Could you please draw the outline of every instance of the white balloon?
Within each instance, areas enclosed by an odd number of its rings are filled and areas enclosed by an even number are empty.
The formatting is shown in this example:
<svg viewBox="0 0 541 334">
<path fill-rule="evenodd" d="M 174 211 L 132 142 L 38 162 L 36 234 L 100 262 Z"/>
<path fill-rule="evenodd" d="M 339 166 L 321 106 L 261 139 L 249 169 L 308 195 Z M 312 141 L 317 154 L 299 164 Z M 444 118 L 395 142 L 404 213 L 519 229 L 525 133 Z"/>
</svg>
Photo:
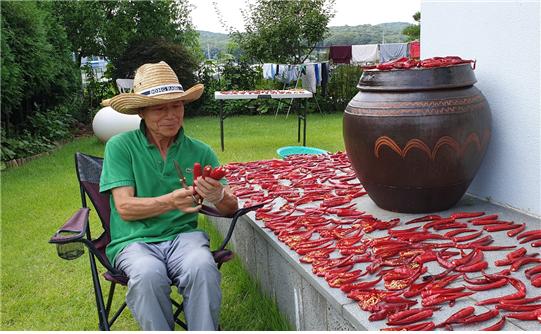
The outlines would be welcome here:
<svg viewBox="0 0 541 334">
<path fill-rule="evenodd" d="M 138 129 L 141 119 L 138 115 L 129 115 L 120 113 L 110 107 L 104 107 L 98 111 L 94 117 L 92 125 L 94 133 L 102 142 L 106 142 L 110 138 L 115 135 L 124 132 Z"/>
</svg>

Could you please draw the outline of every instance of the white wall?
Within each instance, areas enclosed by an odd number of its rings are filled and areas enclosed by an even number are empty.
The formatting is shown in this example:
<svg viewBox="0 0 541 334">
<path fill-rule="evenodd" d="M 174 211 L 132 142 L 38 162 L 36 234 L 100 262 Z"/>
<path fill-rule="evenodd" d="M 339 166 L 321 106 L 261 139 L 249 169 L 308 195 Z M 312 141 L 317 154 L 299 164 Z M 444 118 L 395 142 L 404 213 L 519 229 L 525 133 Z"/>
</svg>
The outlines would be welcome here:
<svg viewBox="0 0 541 334">
<path fill-rule="evenodd" d="M 463 58 L 477 58 L 477 66 L 475 73 L 478 81 L 476 85 L 483 93 L 489 102 L 493 117 L 491 142 L 482 165 L 468 192 L 476 197 L 489 198 L 492 202 L 512 207 L 535 216 L 541 216 L 541 138 L 540 51 L 541 29 L 540 0 L 520 1 L 478 1 L 422 0 L 421 5 L 421 58 L 437 56 L 457 55 Z"/>
</svg>

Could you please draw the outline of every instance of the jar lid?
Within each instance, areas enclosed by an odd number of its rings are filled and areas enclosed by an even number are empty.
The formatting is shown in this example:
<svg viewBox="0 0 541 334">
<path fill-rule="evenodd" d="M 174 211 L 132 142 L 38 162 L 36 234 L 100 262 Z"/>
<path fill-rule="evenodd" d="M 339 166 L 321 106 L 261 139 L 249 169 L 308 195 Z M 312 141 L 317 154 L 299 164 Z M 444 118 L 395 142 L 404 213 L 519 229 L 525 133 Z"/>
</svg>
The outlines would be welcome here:
<svg viewBox="0 0 541 334">
<path fill-rule="evenodd" d="M 477 82 L 474 72 L 470 64 L 460 64 L 441 67 L 429 68 L 397 69 L 384 71 L 380 70 L 364 70 L 357 86 L 361 91 L 406 91 L 429 90 L 455 88 L 471 86 Z"/>
</svg>

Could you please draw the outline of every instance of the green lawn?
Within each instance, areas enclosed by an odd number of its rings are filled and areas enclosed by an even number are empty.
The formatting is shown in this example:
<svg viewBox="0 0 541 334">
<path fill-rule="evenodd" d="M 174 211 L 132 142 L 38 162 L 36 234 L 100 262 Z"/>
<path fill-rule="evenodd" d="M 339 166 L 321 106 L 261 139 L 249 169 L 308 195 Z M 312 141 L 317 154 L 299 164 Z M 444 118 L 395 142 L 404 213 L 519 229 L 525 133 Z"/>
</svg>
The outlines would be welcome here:
<svg viewBox="0 0 541 334">
<path fill-rule="evenodd" d="M 3 171 L 1 181 L 1 280 L 1 330 L 97 330 L 97 317 L 87 255 L 73 261 L 65 261 L 57 257 L 55 247 L 46 243 L 56 229 L 80 207 L 78 188 L 73 166 L 73 155 L 76 151 L 102 156 L 104 147 L 94 136 L 73 141 L 50 155 L 30 162 L 18 168 Z M 218 118 L 203 117 L 185 119 L 186 134 L 207 142 L 213 147 L 222 162 L 262 160 L 276 157 L 276 149 L 282 146 L 297 145 L 297 120 L 293 114 L 286 119 L 283 113 L 274 119 L 274 115 L 232 117 L 225 120 L 225 152 L 220 151 L 219 124 Z M 222 267 L 223 277 L 222 289 L 224 293 L 221 320 L 223 330 L 286 330 L 291 328 L 280 314 L 271 300 L 259 293 L 256 283 L 252 280 L 236 258 Z M 333 152 L 344 149 L 342 137 L 342 113 L 326 115 L 309 114 L 307 125 L 307 145 L 322 148 Z M 139 330 L 128 310 L 119 319 L 113 328 L 119 330 Z M 201 225 L 210 232 L 214 248 L 219 241 L 219 235 L 209 223 L 201 219 Z M 94 231 L 98 230 L 99 225 L 96 214 L 92 211 L 91 218 Z M 125 289 L 117 289 L 117 304 L 121 302 Z"/>
</svg>

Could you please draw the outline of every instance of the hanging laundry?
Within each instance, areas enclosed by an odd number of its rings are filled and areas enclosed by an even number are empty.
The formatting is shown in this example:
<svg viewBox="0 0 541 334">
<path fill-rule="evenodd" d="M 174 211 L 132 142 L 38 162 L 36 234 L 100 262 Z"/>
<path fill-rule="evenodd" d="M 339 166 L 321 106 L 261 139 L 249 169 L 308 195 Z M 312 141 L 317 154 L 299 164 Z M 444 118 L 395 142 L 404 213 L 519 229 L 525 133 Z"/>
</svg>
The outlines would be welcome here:
<svg viewBox="0 0 541 334">
<path fill-rule="evenodd" d="M 265 63 L 262 66 L 263 78 L 269 80 L 274 80 L 275 74 L 275 64 Z"/>
<path fill-rule="evenodd" d="M 317 87 L 317 83 L 315 71 L 315 64 L 306 64 L 305 66 L 306 70 L 305 74 L 301 75 L 303 89 L 307 90 L 313 93 L 316 93 Z"/>
<path fill-rule="evenodd" d="M 386 44 L 379 44 L 380 58 L 380 63 L 382 63 L 399 58 L 403 57 L 407 57 L 407 43 L 388 43 Z"/>
<path fill-rule="evenodd" d="M 368 44 L 364 45 L 352 45 L 352 63 L 376 63 L 379 59 L 378 44 Z"/>
<path fill-rule="evenodd" d="M 351 45 L 347 46 L 332 46 L 330 47 L 329 58 L 331 60 L 335 63 L 342 63 L 349 64 L 351 60 L 352 54 L 352 50 Z"/>
<path fill-rule="evenodd" d="M 326 96 L 327 87 L 329 76 L 329 63 L 325 62 L 321 63 L 321 79 L 322 95 L 325 96 Z"/>
<path fill-rule="evenodd" d="M 416 40 L 411 42 L 408 45 L 408 56 L 411 58 L 419 59 L 420 57 L 420 42 Z"/>
</svg>

